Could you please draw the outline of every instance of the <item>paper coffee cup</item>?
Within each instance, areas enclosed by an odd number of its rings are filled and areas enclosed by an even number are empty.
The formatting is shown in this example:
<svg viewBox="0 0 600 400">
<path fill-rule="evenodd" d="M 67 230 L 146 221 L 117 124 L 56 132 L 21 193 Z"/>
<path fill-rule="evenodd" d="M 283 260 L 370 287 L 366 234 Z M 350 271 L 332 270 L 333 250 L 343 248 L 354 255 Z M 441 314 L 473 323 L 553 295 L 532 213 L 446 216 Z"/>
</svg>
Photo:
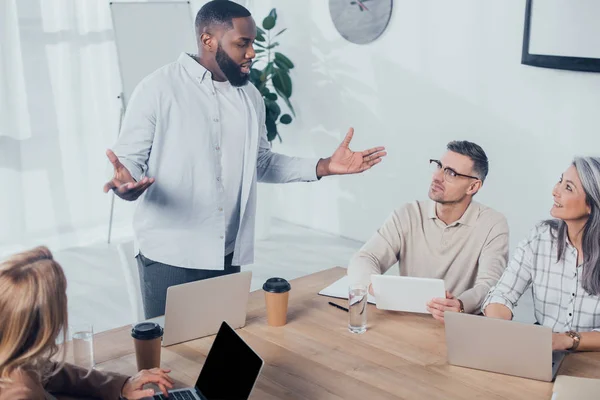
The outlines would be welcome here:
<svg viewBox="0 0 600 400">
<path fill-rule="evenodd" d="M 161 349 L 161 341 L 163 334 L 163 328 L 158 324 L 151 322 L 143 322 L 136 325 L 132 328 L 131 336 L 133 337 L 138 371 L 160 367 Z"/>
<path fill-rule="evenodd" d="M 267 321 L 268 325 L 277 327 L 285 325 L 287 321 L 287 314 L 289 295 L 289 291 L 291 290 L 291 286 L 288 281 L 282 278 L 270 278 L 264 283 L 263 288 L 265 294 L 265 298 L 267 313 Z"/>
</svg>

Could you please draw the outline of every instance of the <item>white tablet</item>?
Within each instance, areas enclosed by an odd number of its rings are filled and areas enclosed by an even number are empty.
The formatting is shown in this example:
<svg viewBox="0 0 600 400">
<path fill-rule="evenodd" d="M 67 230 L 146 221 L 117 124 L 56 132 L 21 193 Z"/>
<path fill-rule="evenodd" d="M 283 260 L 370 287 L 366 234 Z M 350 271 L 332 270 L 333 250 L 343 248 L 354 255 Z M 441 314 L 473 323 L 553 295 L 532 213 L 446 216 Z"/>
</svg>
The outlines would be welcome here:
<svg viewBox="0 0 600 400">
<path fill-rule="evenodd" d="M 443 279 L 436 279 L 396 276 L 376 275 L 372 275 L 371 280 L 378 310 L 379 309 L 397 311 L 421 313 L 428 313 L 426 305 L 432 298 L 445 298 L 445 288 Z"/>
</svg>

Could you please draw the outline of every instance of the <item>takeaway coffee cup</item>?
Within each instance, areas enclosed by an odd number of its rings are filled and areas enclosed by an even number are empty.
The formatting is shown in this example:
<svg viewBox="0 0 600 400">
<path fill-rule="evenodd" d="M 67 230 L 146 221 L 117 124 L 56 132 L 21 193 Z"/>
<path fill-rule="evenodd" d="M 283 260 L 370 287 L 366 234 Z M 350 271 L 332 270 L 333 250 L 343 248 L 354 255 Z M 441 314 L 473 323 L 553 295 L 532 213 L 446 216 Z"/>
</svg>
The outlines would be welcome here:
<svg viewBox="0 0 600 400">
<path fill-rule="evenodd" d="M 291 286 L 288 281 L 282 278 L 270 278 L 264 283 L 263 288 L 265 294 L 265 298 L 267 313 L 267 319 L 268 325 L 277 327 L 285 325 L 287 320 L 287 315 L 289 292 L 291 290 Z"/>
<path fill-rule="evenodd" d="M 161 341 L 163 334 L 163 328 L 155 322 L 143 322 L 136 325 L 132 328 L 131 336 L 133 337 L 138 371 L 145 369 L 160 368 L 161 348 Z"/>
</svg>

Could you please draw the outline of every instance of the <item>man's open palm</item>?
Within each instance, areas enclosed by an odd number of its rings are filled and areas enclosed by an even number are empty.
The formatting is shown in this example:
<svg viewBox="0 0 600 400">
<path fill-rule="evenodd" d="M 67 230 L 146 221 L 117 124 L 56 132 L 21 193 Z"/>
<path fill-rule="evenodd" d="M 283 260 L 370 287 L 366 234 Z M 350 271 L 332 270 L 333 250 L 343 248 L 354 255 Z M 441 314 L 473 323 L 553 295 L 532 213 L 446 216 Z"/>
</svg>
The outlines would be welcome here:
<svg viewBox="0 0 600 400">
<path fill-rule="evenodd" d="M 107 192 L 112 189 L 116 195 L 125 200 L 132 201 L 136 200 L 139 196 L 143 194 L 146 189 L 154 183 L 154 178 L 149 178 L 145 177 L 137 183 L 127 169 L 119 160 L 112 150 L 108 149 L 106 153 L 107 156 L 114 168 L 114 174 L 112 179 L 104 185 L 104 192 Z"/>
<path fill-rule="evenodd" d="M 349 147 L 351 141 L 354 133 L 354 129 L 350 128 L 344 140 L 332 155 L 328 166 L 330 174 L 338 175 L 359 173 L 369 169 L 373 166 L 379 163 L 386 154 L 384 147 L 376 147 L 360 152 L 354 152 Z"/>
</svg>

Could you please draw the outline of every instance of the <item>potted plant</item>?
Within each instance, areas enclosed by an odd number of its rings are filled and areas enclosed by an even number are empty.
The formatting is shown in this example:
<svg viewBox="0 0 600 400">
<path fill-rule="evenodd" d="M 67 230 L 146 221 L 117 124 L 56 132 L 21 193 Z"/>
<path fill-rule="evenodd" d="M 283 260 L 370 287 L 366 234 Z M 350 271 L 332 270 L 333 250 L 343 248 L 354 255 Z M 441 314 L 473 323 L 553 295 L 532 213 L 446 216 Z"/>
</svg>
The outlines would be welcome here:
<svg viewBox="0 0 600 400">
<path fill-rule="evenodd" d="M 294 68 L 293 62 L 285 55 L 275 50 L 280 45 L 275 39 L 286 31 L 285 28 L 274 34 L 273 33 L 278 18 L 274 7 L 262 23 L 262 29 L 257 26 L 257 36 L 254 44 L 256 55 L 250 74 L 250 80 L 255 85 L 262 95 L 265 103 L 267 136 L 270 142 L 277 138 L 281 141 L 278 125 L 282 124 L 286 125 L 290 124 L 295 116 L 295 112 L 290 101 L 292 94 L 292 83 L 289 71 Z M 281 104 L 279 100 L 283 101 L 291 113 L 282 113 Z M 257 67 L 262 65 L 262 69 Z"/>
<path fill-rule="evenodd" d="M 262 29 L 257 26 L 257 36 L 254 44 L 256 55 L 250 74 L 250 79 L 260 92 L 264 100 L 266 111 L 266 121 L 267 137 L 270 143 L 277 137 L 281 142 L 281 136 L 278 128 L 279 124 L 287 125 L 291 123 L 295 117 L 295 112 L 290 101 L 292 94 L 292 83 L 289 71 L 294 68 L 293 62 L 286 56 L 276 50 L 280 43 L 275 40 L 287 30 L 283 28 L 276 33 L 273 32 L 277 22 L 277 11 L 274 7 L 262 23 Z M 255 238 L 261 240 L 269 237 L 273 210 L 274 187 L 272 185 L 258 184 Z M 290 113 L 283 113 L 281 107 L 285 105 Z"/>
</svg>

